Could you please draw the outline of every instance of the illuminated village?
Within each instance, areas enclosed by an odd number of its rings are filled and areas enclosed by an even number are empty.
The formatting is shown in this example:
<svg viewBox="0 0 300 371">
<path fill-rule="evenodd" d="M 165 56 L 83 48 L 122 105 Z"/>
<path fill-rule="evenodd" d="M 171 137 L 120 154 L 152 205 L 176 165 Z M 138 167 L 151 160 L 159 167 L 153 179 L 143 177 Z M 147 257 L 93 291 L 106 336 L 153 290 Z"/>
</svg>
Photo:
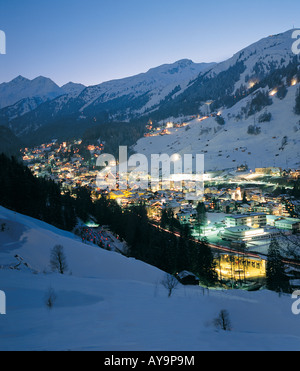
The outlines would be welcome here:
<svg viewBox="0 0 300 371">
<path fill-rule="evenodd" d="M 233 172 L 226 175 L 221 172 L 209 173 L 205 174 L 205 186 L 203 198 L 196 201 L 188 201 L 186 195 L 187 190 L 174 188 L 164 190 L 159 188 L 144 190 L 137 188 L 123 190 L 113 189 L 99 190 L 96 180 L 99 169 L 96 165 L 97 158 L 104 152 L 104 143 L 100 142 L 96 145 L 83 145 L 82 140 L 59 143 L 54 141 L 35 148 L 22 150 L 23 159 L 35 176 L 51 179 L 60 184 L 62 191 L 71 193 L 79 187 L 87 187 L 91 192 L 92 197 L 95 201 L 104 194 L 124 208 L 141 203 L 145 204 L 149 218 L 159 229 L 163 212 L 168 210 L 180 223 L 188 225 L 196 241 L 206 237 L 215 253 L 219 278 L 249 279 L 253 278 L 257 279 L 265 277 L 267 252 L 271 237 L 283 238 L 296 233 L 300 231 L 300 219 L 298 219 L 300 210 L 300 201 L 287 193 L 272 191 L 279 182 L 284 180 L 287 189 L 291 188 L 288 183 L 300 177 L 300 170 L 285 170 L 277 168 L 258 168 L 252 171 L 244 167 L 239 167 Z M 197 208 L 199 201 L 205 209 L 205 217 L 200 223 Z M 162 135 L 167 135 L 169 124 L 157 131 Z M 156 135 L 151 125 L 147 127 L 149 135 Z"/>
</svg>

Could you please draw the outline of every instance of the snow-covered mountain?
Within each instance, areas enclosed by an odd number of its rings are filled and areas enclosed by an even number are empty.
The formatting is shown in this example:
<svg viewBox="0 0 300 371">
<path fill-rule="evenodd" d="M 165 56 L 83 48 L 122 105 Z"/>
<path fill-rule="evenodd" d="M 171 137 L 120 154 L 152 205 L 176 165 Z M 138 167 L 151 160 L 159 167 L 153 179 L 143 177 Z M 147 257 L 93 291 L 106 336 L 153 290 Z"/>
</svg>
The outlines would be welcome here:
<svg viewBox="0 0 300 371">
<path fill-rule="evenodd" d="M 291 308 L 293 302 L 290 295 L 281 295 L 265 290 L 254 292 L 232 290 L 224 291 L 210 290 L 209 294 L 200 287 L 178 286 L 173 295 L 169 299 L 166 290 L 161 283 L 165 273 L 140 261 L 126 258 L 117 253 L 100 249 L 92 245 L 85 244 L 72 234 L 55 228 L 45 223 L 0 207 L 0 289 L 6 293 L 6 315 L 1 315 L 0 350 L 15 351 L 57 350 L 144 351 L 221 351 L 258 350 L 285 351 L 299 350 L 299 341 L 300 325 L 298 316 L 293 314 Z M 69 270 L 63 276 L 52 272 L 50 268 L 50 252 L 57 243 L 63 246 Z M 217 331 L 213 322 L 222 310 L 227 310 L 232 324 L 232 332 Z M 45 304 L 51 292 L 54 306 L 50 310 Z"/>
<path fill-rule="evenodd" d="M 170 155 L 177 153 L 182 155 L 187 154 L 205 154 L 205 171 L 228 169 L 235 169 L 241 165 L 246 165 L 251 169 L 273 166 L 285 168 L 300 168 L 300 116 L 294 113 L 295 97 L 300 84 L 288 88 L 286 98 L 280 100 L 276 95 L 272 97 L 272 104 L 255 115 L 248 116 L 244 114 L 252 99 L 254 93 L 230 108 L 224 109 L 220 112 L 225 121 L 224 125 L 218 123 L 216 115 L 203 120 L 196 118 L 189 121 L 187 126 L 180 128 L 168 128 L 170 135 L 141 138 L 134 147 L 134 151 L 145 155 L 150 159 L 152 154 L 166 153 Z M 251 127 L 258 129 L 255 134 L 251 131 Z M 267 117 L 267 121 L 258 122 Z"/>
<path fill-rule="evenodd" d="M 0 120 L 3 126 L 4 125 L 8 125 L 10 121 L 23 116 L 24 115 L 36 109 L 40 104 L 44 103 L 45 99 L 41 97 L 37 96 L 38 97 L 34 97 L 26 98 L 22 99 L 16 103 L 12 105 L 10 105 L 4 108 L 0 109 Z"/>
<path fill-rule="evenodd" d="M 218 64 L 211 69 L 207 76 L 212 77 L 216 76 L 237 64 L 235 63 L 242 62 L 245 66 L 245 70 L 241 76 L 239 83 L 236 84 L 235 89 L 239 88 L 242 83 L 246 84 L 253 78 L 259 79 L 259 75 L 263 76 L 267 74 L 272 70 L 283 66 L 287 66 L 290 61 L 296 56 L 292 51 L 292 45 L 295 41 L 292 37 L 293 30 L 288 30 L 290 31 L 275 35 L 271 35 L 258 41 L 236 53 L 232 58 Z M 245 77 L 249 75 L 249 79 Z"/>
<path fill-rule="evenodd" d="M 170 135 L 145 138 L 139 140 L 134 150 L 150 157 L 150 153 L 204 153 L 206 170 L 233 168 L 245 164 L 250 168 L 269 166 L 278 166 L 284 168 L 299 168 L 300 164 L 299 150 L 300 138 L 300 116 L 295 113 L 295 109 L 300 79 L 300 65 L 299 58 L 292 53 L 292 30 L 282 34 L 265 38 L 236 54 L 227 61 L 220 63 L 205 73 L 201 73 L 195 81 L 181 94 L 160 110 L 164 112 L 165 118 L 157 112 L 157 121 L 162 118 L 178 121 L 189 120 L 189 124 L 186 128 L 170 129 Z M 187 114 L 199 114 L 199 118 L 191 121 L 186 117 Z M 202 121 L 202 117 L 211 115 L 215 115 Z"/>
<path fill-rule="evenodd" d="M 140 115 L 157 106 L 168 96 L 171 97 L 178 91 L 185 89 L 189 82 L 197 76 L 204 70 L 208 69 L 215 64 L 198 63 L 194 63 L 190 60 L 185 59 L 171 64 L 164 65 L 151 69 L 146 73 L 141 74 L 123 79 L 110 81 L 104 83 L 96 86 L 89 87 L 83 91 L 79 98 L 85 103 L 80 109 L 81 112 L 87 113 L 92 111 L 97 112 L 99 106 L 109 102 L 115 102 L 116 105 L 119 99 L 127 97 L 128 101 L 127 109 L 133 113 L 139 113 Z M 133 107 L 130 106 L 130 101 L 135 103 Z"/>
<path fill-rule="evenodd" d="M 189 60 L 182 60 L 173 64 L 160 66 L 139 75 L 122 79 L 105 82 L 98 85 L 85 88 L 83 85 L 71 83 L 61 86 L 53 100 L 48 100 L 43 104 L 37 106 L 36 109 L 28 111 L 23 115 L 16 116 L 15 113 L 20 111 L 19 105 L 23 106 L 24 102 L 18 102 L 17 107 L 13 106 L 0 111 L 0 122 L 4 125 L 9 125 L 16 135 L 20 135 L 29 134 L 46 125 L 55 124 L 64 117 L 71 117 L 73 121 L 87 119 L 102 118 L 104 115 L 107 120 L 123 120 L 127 121 L 136 116 L 140 116 L 149 110 L 158 107 L 161 102 L 187 86 L 189 82 L 197 76 L 201 71 L 206 70 L 211 67 L 215 63 L 210 64 L 202 63 L 197 64 Z M 9 116 L 8 112 L 13 112 L 13 115 Z"/>
<path fill-rule="evenodd" d="M 85 88 L 79 84 L 66 84 L 64 93 L 41 104 L 26 100 L 0 110 L 0 124 L 8 126 L 16 135 L 40 141 L 66 135 L 79 136 L 88 128 L 105 123 L 120 121 L 127 122 L 133 126 L 136 119 L 146 124 L 150 119 L 155 123 L 169 119 L 181 121 L 190 116 L 202 117 L 211 113 L 220 114 L 218 123 L 215 117 L 202 121 L 190 122 L 190 130 L 185 131 L 181 129 L 169 136 L 141 139 L 135 147 L 136 151 L 147 154 L 155 148 L 156 153 L 174 151 L 182 153 L 191 150 L 206 154 L 206 161 L 209 169 L 221 167 L 230 168 L 245 163 L 252 167 L 267 165 L 287 167 L 299 166 L 298 153 L 300 117 L 294 113 L 298 84 L 300 80 L 299 59 L 292 51 L 292 46 L 295 41 L 292 37 L 293 29 L 284 33 L 267 37 L 245 48 L 226 61 L 216 64 L 197 64 L 187 59 L 154 68 L 145 73 L 122 79 L 105 82 L 101 84 Z"/>
<path fill-rule="evenodd" d="M 51 79 L 40 76 L 32 80 L 30 80 L 19 75 L 18 77 L 7 83 L 0 84 L 0 108 L 10 106 L 26 98 L 39 98 L 44 101 L 54 98 L 62 94 L 62 89 L 51 80 Z"/>
<path fill-rule="evenodd" d="M 41 76 L 32 80 L 27 79 L 21 76 L 19 76 L 8 83 L 0 83 L 0 121 L 2 125 L 7 125 L 16 118 L 19 118 L 28 113 L 36 109 L 41 104 L 63 95 L 68 95 L 69 98 L 75 98 L 85 89 L 84 85 L 71 82 L 60 87 L 54 83 L 51 79 L 47 78 Z"/>
<path fill-rule="evenodd" d="M 71 95 L 75 97 L 79 95 L 86 87 L 85 85 L 78 83 L 69 82 L 61 87 L 65 94 Z"/>
<path fill-rule="evenodd" d="M 217 64 L 207 71 L 202 72 L 188 87 L 173 99 L 168 101 L 158 110 L 157 115 L 152 115 L 156 118 L 164 118 L 163 115 L 177 117 L 182 114 L 185 115 L 196 114 L 200 112 L 206 112 L 207 108 L 204 103 L 212 102 L 212 108 L 231 107 L 246 95 L 260 88 L 269 85 L 270 88 L 286 82 L 287 78 L 296 73 L 299 65 L 299 58 L 292 51 L 292 47 L 294 40 L 292 37 L 293 29 L 284 33 L 267 37 L 245 48 L 226 61 Z"/>
</svg>

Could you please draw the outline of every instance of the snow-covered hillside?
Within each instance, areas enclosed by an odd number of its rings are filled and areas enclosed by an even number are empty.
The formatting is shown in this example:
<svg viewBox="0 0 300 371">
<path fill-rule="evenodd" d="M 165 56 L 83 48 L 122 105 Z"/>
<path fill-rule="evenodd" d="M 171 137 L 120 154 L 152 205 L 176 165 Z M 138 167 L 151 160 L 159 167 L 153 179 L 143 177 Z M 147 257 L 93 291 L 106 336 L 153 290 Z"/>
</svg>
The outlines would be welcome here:
<svg viewBox="0 0 300 371">
<path fill-rule="evenodd" d="M 44 223 L 0 207 L 0 289 L 6 293 L 7 305 L 6 315 L 1 315 L 0 350 L 103 350 L 114 351 L 118 350 L 187 351 L 214 350 L 300 350 L 300 327 L 299 318 L 291 312 L 292 299 L 284 295 L 280 297 L 274 293 L 266 291 L 253 292 L 233 291 L 210 291 L 209 295 L 199 287 L 178 287 L 170 299 L 160 282 L 164 275 L 160 270 L 138 261 L 82 243 L 70 233 L 59 230 Z M 50 249 L 57 244 L 63 244 L 70 272 L 64 275 L 49 272 Z M 222 309 L 228 310 L 232 324 L 232 332 L 217 331 L 212 323 Z M 51 310 L 44 304 L 51 287 L 57 297 Z"/>
<path fill-rule="evenodd" d="M 6 124 L 13 120 L 26 114 L 27 113 L 32 111 L 45 101 L 45 99 L 40 97 L 29 97 L 31 98 L 26 98 L 22 99 L 16 103 L 14 104 L 1 109 L 0 112 L 0 119 L 2 124 Z"/>
<path fill-rule="evenodd" d="M 86 87 L 85 85 L 78 83 L 69 82 L 61 87 L 65 94 L 75 97 L 79 95 Z"/>
<path fill-rule="evenodd" d="M 32 80 L 30 80 L 19 75 L 18 77 L 7 83 L 0 84 L 0 108 L 1 108 L 13 105 L 21 100 L 25 98 L 29 98 L 38 97 L 44 101 L 54 98 L 62 94 L 62 90 L 51 80 L 47 78 L 40 76 Z"/>
<path fill-rule="evenodd" d="M 150 119 L 156 122 L 171 117 L 192 116 L 203 115 L 208 109 L 206 103 L 211 102 L 212 111 L 222 110 L 223 117 L 230 123 L 234 114 L 235 120 L 243 122 L 234 129 L 239 139 L 248 142 L 243 144 L 236 143 L 231 151 L 237 147 L 250 148 L 251 155 L 261 139 L 266 140 L 270 134 L 272 138 L 277 135 L 265 126 L 261 131 L 267 131 L 266 135 L 261 135 L 251 141 L 242 134 L 244 124 L 253 125 L 253 117 L 241 117 L 242 108 L 246 109 L 247 99 L 254 98 L 255 93 L 291 85 L 291 78 L 299 74 L 299 58 L 291 51 L 294 41 L 292 37 L 293 29 L 283 33 L 264 38 L 238 52 L 232 57 L 220 63 L 194 63 L 186 58 L 171 64 L 165 64 L 138 75 L 105 82 L 98 85 L 86 87 L 80 84 L 69 83 L 60 88 L 48 79 L 38 78 L 31 81 L 20 77 L 11 82 L 0 85 L 0 93 L 3 103 L 0 99 L 0 108 L 15 101 L 14 105 L 0 110 L 0 124 L 7 126 L 18 136 L 30 142 L 34 135 L 36 141 L 49 140 L 54 130 L 57 137 L 69 134 L 79 136 L 92 126 L 112 122 L 126 122 L 135 124 L 135 120 L 144 120 L 145 126 Z M 283 121 L 297 128 L 298 122 L 297 117 L 293 114 L 295 91 L 290 89 L 289 96 L 277 105 L 275 95 L 273 105 L 267 108 L 274 111 L 274 117 L 271 126 L 280 118 L 282 126 Z M 271 154 L 267 160 L 274 165 L 273 157 L 282 157 L 280 164 L 289 164 L 290 160 L 286 152 L 277 154 L 278 142 L 270 142 Z M 217 127 L 219 140 L 227 145 L 226 132 Z M 227 153 L 225 167 L 236 159 Z M 33 96 L 43 100 L 44 104 L 27 99 Z M 286 136 L 280 134 L 279 141 Z M 290 141 L 289 146 L 298 145 Z M 263 107 L 255 108 L 258 113 Z M 287 129 L 291 140 L 291 130 Z M 26 99 L 17 102 L 16 98 Z M 57 89 L 52 91 L 53 83 Z M 229 129 L 231 139 L 233 131 Z M 49 98 L 50 93 L 55 96 Z M 277 116 L 278 106 L 280 111 Z M 195 137 L 191 136 L 191 142 Z"/>
<path fill-rule="evenodd" d="M 243 164 L 247 164 L 249 168 L 276 166 L 284 168 L 298 168 L 300 164 L 300 116 L 294 114 L 295 98 L 299 83 L 288 88 L 288 93 L 284 99 L 279 99 L 275 94 L 272 99 L 274 103 L 255 115 L 247 116 L 243 114 L 243 110 L 251 100 L 254 94 L 245 98 L 229 109 L 225 109 L 220 112 L 225 120 L 225 125 L 218 124 L 215 117 L 210 117 L 202 121 L 201 118 L 192 120 L 187 127 L 169 129 L 170 135 L 141 138 L 133 148 L 138 153 L 144 154 L 150 159 L 151 154 L 166 153 L 170 155 L 175 153 L 184 154 L 205 154 L 205 170 L 227 169 L 234 168 Z M 259 126 L 261 131 L 259 135 L 248 134 L 248 128 L 252 125 Z M 271 113 L 271 122 L 259 122 L 259 117 L 265 113 Z"/>
<path fill-rule="evenodd" d="M 179 91 L 184 90 L 191 80 L 195 79 L 200 73 L 212 67 L 216 63 L 194 63 L 189 60 L 181 60 L 171 64 L 167 64 L 151 69 L 147 72 L 134 76 L 102 83 L 98 85 L 87 87 L 81 84 L 69 83 L 60 88 L 50 80 L 40 77 L 31 81 L 20 76 L 8 83 L 0 84 L 0 94 L 2 98 L 0 102 L 0 124 L 8 126 L 18 136 L 28 135 L 51 123 L 55 124 L 63 117 L 72 117 L 73 121 L 78 121 L 103 115 L 103 111 L 108 113 L 111 120 L 129 120 L 133 117 L 142 115 L 148 110 L 156 108 L 165 99 L 174 95 Z"/>
<path fill-rule="evenodd" d="M 158 104 L 178 86 L 184 90 L 191 80 L 198 76 L 200 72 L 206 71 L 214 65 L 214 63 L 194 63 L 190 60 L 181 60 L 172 64 L 168 64 L 153 68 L 147 72 L 134 76 L 122 79 L 109 81 L 96 86 L 87 87 L 79 97 L 85 104 L 81 107 L 80 111 L 85 111 L 90 106 L 96 106 L 102 103 L 117 99 L 123 96 L 127 96 L 136 98 L 145 94 L 148 95 L 146 103 L 138 110 L 142 113 Z"/>
<path fill-rule="evenodd" d="M 18 77 L 7 83 L 0 84 L 0 123 L 3 125 L 8 125 L 13 120 L 21 117 L 39 107 L 43 103 L 54 100 L 55 102 L 58 97 L 64 96 L 64 101 L 75 98 L 85 89 L 85 85 L 70 82 L 60 87 L 51 80 L 41 76 L 32 80 L 27 79 L 19 75 Z"/>
<path fill-rule="evenodd" d="M 243 62 L 246 68 L 235 87 L 235 90 L 239 88 L 243 84 L 249 82 L 244 78 L 248 75 L 251 79 L 251 76 L 259 71 L 260 74 L 264 73 L 267 74 L 271 68 L 279 68 L 283 66 L 287 66 L 288 64 L 295 56 L 292 51 L 292 45 L 294 41 L 292 38 L 292 34 L 294 30 L 289 30 L 285 32 L 277 35 L 271 35 L 258 41 L 236 53 L 233 57 L 216 65 L 209 71 L 208 76 L 213 77 L 233 66 L 238 62 Z M 258 71 L 254 69 L 255 65 L 259 67 Z"/>
</svg>

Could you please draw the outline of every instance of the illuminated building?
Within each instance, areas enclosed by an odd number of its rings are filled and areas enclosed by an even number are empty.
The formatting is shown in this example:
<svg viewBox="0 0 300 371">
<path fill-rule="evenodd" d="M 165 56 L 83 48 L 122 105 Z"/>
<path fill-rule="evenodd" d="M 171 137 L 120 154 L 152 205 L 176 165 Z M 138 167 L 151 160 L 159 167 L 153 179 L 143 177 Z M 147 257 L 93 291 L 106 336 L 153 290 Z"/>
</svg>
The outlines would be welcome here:
<svg viewBox="0 0 300 371">
<path fill-rule="evenodd" d="M 243 226 L 254 227 L 263 227 L 267 225 L 267 218 L 265 213 L 249 213 L 251 214 L 246 214 L 234 215 L 226 216 L 226 226 L 229 227 Z"/>
<path fill-rule="evenodd" d="M 268 215 L 267 218 L 268 224 L 275 227 L 279 229 L 287 230 L 295 232 L 299 232 L 300 230 L 300 219 L 292 218 L 287 217 L 287 218 L 280 217 L 272 215 Z"/>
<path fill-rule="evenodd" d="M 225 229 L 221 234 L 222 239 L 232 241 L 248 241 L 262 239 L 268 238 L 269 234 L 265 232 L 263 228 L 253 228 L 246 225 L 242 225 L 240 226 L 230 227 Z"/>
</svg>

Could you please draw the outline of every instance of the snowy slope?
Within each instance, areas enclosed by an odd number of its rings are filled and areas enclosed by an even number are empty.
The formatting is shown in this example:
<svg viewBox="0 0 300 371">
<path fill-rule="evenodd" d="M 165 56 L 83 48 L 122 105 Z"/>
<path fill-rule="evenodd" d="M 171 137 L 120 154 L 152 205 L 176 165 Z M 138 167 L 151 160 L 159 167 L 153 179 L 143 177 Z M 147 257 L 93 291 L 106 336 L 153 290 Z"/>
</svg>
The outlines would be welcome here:
<svg viewBox="0 0 300 371">
<path fill-rule="evenodd" d="M 86 103 L 81 107 L 80 111 L 85 111 L 89 106 L 93 106 L 113 100 L 123 96 L 132 96 L 136 98 L 145 94 L 150 94 L 146 103 L 140 110 L 140 114 L 148 109 L 158 104 L 179 85 L 181 89 L 185 88 L 191 80 L 198 76 L 200 72 L 205 71 L 213 66 L 215 63 L 194 63 L 190 60 L 181 60 L 171 64 L 167 64 L 151 69 L 147 72 L 134 76 L 122 79 L 109 81 L 95 86 L 89 87 L 83 91 L 79 98 Z"/>
<path fill-rule="evenodd" d="M 271 292 L 210 291 L 209 295 L 198 287 L 179 287 L 171 298 L 167 298 L 167 293 L 160 283 L 163 273 L 155 268 L 134 260 L 125 258 L 117 254 L 82 244 L 69 233 L 64 232 L 39 221 L 15 213 L 0 207 L 0 224 L 6 223 L 6 230 L 0 233 L 0 257 L 1 265 L 12 263 L 18 254 L 20 270 L 3 268 L 0 271 L 0 289 L 5 290 L 7 301 L 7 314 L 0 316 L 0 350 L 138 350 L 166 351 L 233 350 L 300 350 L 300 327 L 299 318 L 291 313 L 292 299 L 288 296 L 279 296 Z M 60 275 L 47 272 L 50 248 L 57 243 L 63 244 L 72 275 Z M 222 309 L 228 310 L 233 328 L 231 332 L 218 332 L 211 323 Z M 56 297 L 52 310 L 47 309 L 44 302 L 50 287 L 54 290 Z M 37 272 L 34 273 L 24 265 L 24 261 Z"/>
<path fill-rule="evenodd" d="M 35 109 L 46 100 L 40 97 L 32 97 L 30 98 L 25 98 L 12 105 L 0 109 L 0 121 L 2 125 L 7 125 L 8 123 L 16 118 L 20 117 L 31 111 Z"/>
<path fill-rule="evenodd" d="M 60 88 L 49 79 L 42 77 L 37 78 L 33 80 L 29 80 L 20 76 L 8 83 L 0 84 L 0 121 L 2 125 L 9 125 L 10 122 L 27 114 L 39 107 L 43 103 L 50 101 L 55 102 L 56 111 L 60 109 L 62 103 L 67 104 L 70 99 L 75 98 L 86 88 L 84 85 L 70 82 L 64 85 Z M 11 125 L 12 130 L 16 131 L 14 125 Z M 19 135 L 24 133 L 20 132 Z"/>
<path fill-rule="evenodd" d="M 299 116 L 294 114 L 295 98 L 299 84 L 288 88 L 288 92 L 285 98 L 281 100 L 276 96 L 272 97 L 273 103 L 254 116 L 247 117 L 242 114 L 242 108 L 246 107 L 252 96 L 247 97 L 231 108 L 222 110 L 222 116 L 225 120 L 225 125 L 219 125 L 213 116 L 203 121 L 196 119 L 189 122 L 189 127 L 170 129 L 170 135 L 143 138 L 138 141 L 134 148 L 137 153 L 145 154 L 150 159 L 151 154 L 166 153 L 170 155 L 177 153 L 182 154 L 205 153 L 205 171 L 212 170 L 234 168 L 246 163 L 251 170 L 259 167 L 278 166 L 284 168 L 298 168 L 300 164 L 300 133 Z M 257 118 L 265 112 L 272 113 L 272 121 L 259 123 Z M 255 124 L 261 128 L 261 133 L 257 135 L 248 135 L 248 127 Z M 282 148 L 283 138 L 287 136 L 287 142 Z"/>
<path fill-rule="evenodd" d="M 6 233 L 0 234 L 1 254 L 1 265 L 7 267 L 14 265 L 16 254 L 22 257 L 24 261 L 30 266 L 32 270 L 40 273 L 50 271 L 50 251 L 56 244 L 64 245 L 68 263 L 73 275 L 80 277 L 87 277 L 120 279 L 154 281 L 161 276 L 161 272 L 145 264 L 99 248 L 89 245 L 83 244 L 79 238 L 70 233 L 56 229 L 56 228 L 34 219 L 17 214 L 5 209 L 0 206 L 0 224 L 5 223 L 7 229 Z M 141 277 L 145 274 L 145 278 Z"/>
<path fill-rule="evenodd" d="M 292 38 L 292 34 L 294 30 L 289 30 L 285 32 L 277 35 L 271 35 L 258 41 L 236 53 L 232 58 L 218 64 L 211 69 L 207 75 L 208 76 L 215 76 L 233 66 L 238 62 L 244 62 L 246 68 L 235 88 L 239 88 L 242 83 L 246 83 L 245 78 L 248 74 L 250 78 L 255 72 L 253 69 L 258 62 L 260 65 L 260 72 L 268 73 L 271 67 L 280 67 L 285 66 L 296 56 L 293 53 L 291 48 L 294 41 Z"/>
<path fill-rule="evenodd" d="M 0 124 L 8 125 L 17 136 L 29 135 L 46 125 L 61 123 L 62 117 L 70 117 L 76 121 L 89 118 L 93 119 L 98 116 L 103 117 L 103 113 L 108 114 L 110 119 L 127 121 L 134 117 L 142 115 L 148 110 L 156 108 L 167 97 L 185 89 L 191 80 L 197 77 L 199 73 L 212 67 L 215 63 L 194 63 L 189 60 L 182 60 L 171 64 L 163 65 L 138 75 L 122 79 L 105 82 L 98 85 L 87 87 L 81 84 L 69 83 L 59 88 L 49 101 L 49 96 L 44 94 L 43 90 L 29 89 L 35 80 L 30 81 L 21 77 L 14 80 L 9 83 L 1 84 L 0 89 L 4 96 L 2 105 L 11 105 L 0 110 Z M 17 98 L 26 98 L 37 95 L 45 104 L 37 104 L 30 109 L 28 102 L 22 100 L 15 103 L 11 103 Z"/>
<path fill-rule="evenodd" d="M 78 96 L 86 87 L 85 85 L 78 83 L 69 82 L 61 87 L 61 88 L 64 92 L 66 94 L 70 95 L 74 97 Z"/>
<path fill-rule="evenodd" d="M 38 97 L 44 101 L 55 98 L 63 93 L 62 89 L 51 80 L 47 78 L 40 76 L 32 80 L 27 79 L 19 75 L 18 77 L 7 83 L 0 84 L 0 108 L 13 105 L 21 100 L 25 98 L 29 98 Z"/>
</svg>

